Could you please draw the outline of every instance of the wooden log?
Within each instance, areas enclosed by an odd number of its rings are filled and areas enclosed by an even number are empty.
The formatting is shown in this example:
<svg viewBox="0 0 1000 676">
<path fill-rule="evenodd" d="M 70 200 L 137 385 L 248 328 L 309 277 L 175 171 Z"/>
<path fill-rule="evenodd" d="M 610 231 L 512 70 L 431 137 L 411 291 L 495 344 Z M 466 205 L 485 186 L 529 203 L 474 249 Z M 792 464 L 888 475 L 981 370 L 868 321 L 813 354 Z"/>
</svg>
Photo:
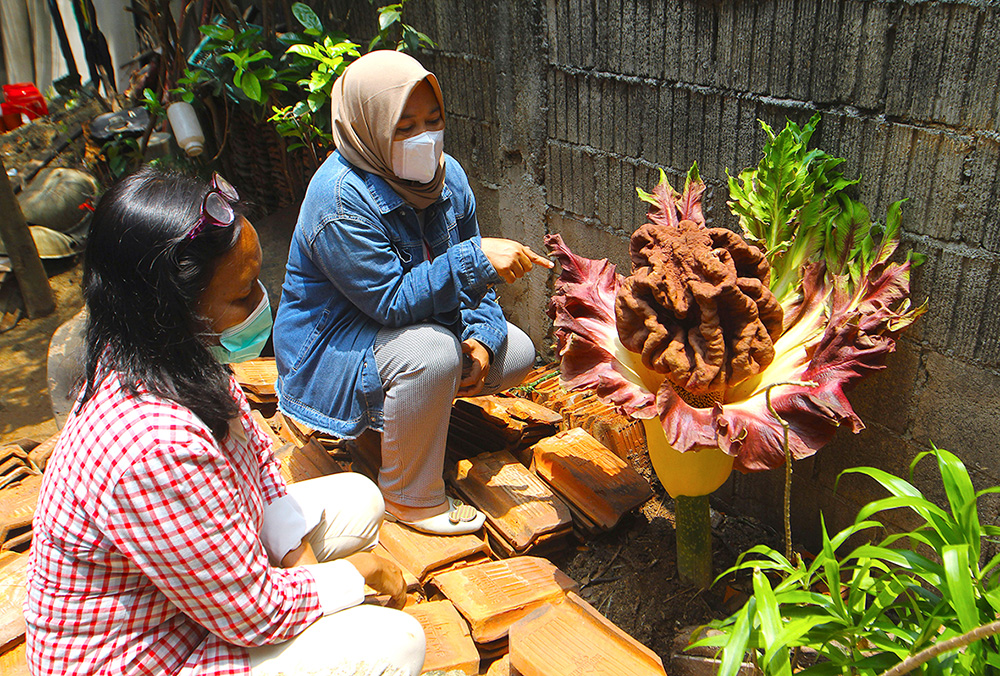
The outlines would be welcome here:
<svg viewBox="0 0 1000 676">
<path fill-rule="evenodd" d="M 0 158 L 0 234 L 11 261 L 11 265 L 19 286 L 28 316 L 34 319 L 48 315 L 55 310 L 55 302 L 53 293 L 33 239 L 15 196 L 1 156 Z"/>
</svg>

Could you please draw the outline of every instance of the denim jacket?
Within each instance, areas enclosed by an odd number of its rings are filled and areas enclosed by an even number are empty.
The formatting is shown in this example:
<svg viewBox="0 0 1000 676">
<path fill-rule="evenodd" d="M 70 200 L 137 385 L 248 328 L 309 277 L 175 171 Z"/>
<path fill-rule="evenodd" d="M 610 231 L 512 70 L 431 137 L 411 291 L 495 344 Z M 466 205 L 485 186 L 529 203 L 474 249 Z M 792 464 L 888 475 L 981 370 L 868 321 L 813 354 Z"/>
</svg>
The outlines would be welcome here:
<svg viewBox="0 0 1000 676">
<path fill-rule="evenodd" d="M 280 304 L 272 333 L 279 376 L 277 384 L 280 411 L 311 427 L 339 437 L 355 437 L 367 428 L 382 430 L 383 390 L 372 347 L 381 327 L 400 327 L 430 321 L 450 329 L 461 340 L 476 338 L 494 355 L 507 336 L 507 325 L 491 285 L 503 282 L 478 245 L 480 240 L 473 193 L 461 165 L 446 154 L 446 181 L 438 200 L 425 209 L 423 234 L 416 213 L 381 177 L 357 169 L 335 151 L 316 172 L 308 187 L 292 239 Z M 427 261 L 425 245 L 432 255 Z"/>
</svg>

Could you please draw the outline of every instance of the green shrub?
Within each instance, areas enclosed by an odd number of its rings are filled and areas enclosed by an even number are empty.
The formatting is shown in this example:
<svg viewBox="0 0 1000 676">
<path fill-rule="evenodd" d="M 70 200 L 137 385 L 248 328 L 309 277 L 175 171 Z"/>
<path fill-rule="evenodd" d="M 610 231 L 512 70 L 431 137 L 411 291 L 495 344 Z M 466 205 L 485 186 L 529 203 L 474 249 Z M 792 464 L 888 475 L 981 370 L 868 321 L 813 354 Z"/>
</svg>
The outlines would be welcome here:
<svg viewBox="0 0 1000 676">
<path fill-rule="evenodd" d="M 831 538 L 823 524 L 823 548 L 812 562 L 792 561 L 770 547 L 758 546 L 745 552 L 725 575 L 746 570 L 752 574 L 753 596 L 731 617 L 709 624 L 721 632 L 694 644 L 722 647 L 720 676 L 734 675 L 747 654 L 766 675 L 801 673 L 813 676 L 832 674 L 876 675 L 934 644 L 963 635 L 1000 617 L 1000 589 L 996 575 L 1000 553 L 981 565 L 983 540 L 1000 535 L 1000 527 L 980 523 L 977 502 L 986 493 L 1000 492 L 1000 486 L 975 492 L 965 465 L 953 453 L 936 449 L 918 455 L 910 465 L 910 482 L 873 467 L 850 468 L 844 472 L 868 475 L 889 491 L 890 496 L 864 505 L 853 524 Z M 988 636 L 965 647 L 936 656 L 915 672 L 930 675 L 1000 673 L 997 636 Z M 909 510 L 921 523 L 912 531 L 887 535 L 879 543 L 860 545 L 841 558 L 836 552 L 855 534 L 884 527 L 872 517 L 896 509 Z M 928 455 L 936 459 L 948 503 L 947 510 L 924 497 L 911 483 L 915 466 Z M 812 649 L 820 656 L 816 664 L 803 668 L 797 664 L 802 648 Z"/>
</svg>

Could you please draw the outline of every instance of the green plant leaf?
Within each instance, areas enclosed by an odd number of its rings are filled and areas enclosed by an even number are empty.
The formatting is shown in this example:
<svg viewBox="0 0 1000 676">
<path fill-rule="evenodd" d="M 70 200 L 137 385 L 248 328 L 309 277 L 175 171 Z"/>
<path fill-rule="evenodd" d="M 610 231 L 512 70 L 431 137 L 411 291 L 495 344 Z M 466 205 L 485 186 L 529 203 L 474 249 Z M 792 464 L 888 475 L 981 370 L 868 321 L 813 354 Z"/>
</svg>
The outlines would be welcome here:
<svg viewBox="0 0 1000 676">
<path fill-rule="evenodd" d="M 295 54 L 315 60 L 321 60 L 323 57 L 322 53 L 313 45 L 309 44 L 293 44 L 286 49 L 286 54 Z"/>
<path fill-rule="evenodd" d="M 970 631 L 979 625 L 979 615 L 976 609 L 975 600 L 975 594 L 970 573 L 969 558 L 970 549 L 968 545 L 947 545 L 942 552 L 942 559 L 949 598 L 957 614 L 963 632 Z"/>
<path fill-rule="evenodd" d="M 236 83 L 246 94 L 251 99 L 255 101 L 262 101 L 261 93 L 262 94 L 260 83 L 256 76 L 251 72 L 244 72 L 241 82 Z"/>
<path fill-rule="evenodd" d="M 405 45 L 407 50 L 415 52 L 420 48 L 420 40 L 418 35 L 412 28 L 405 24 L 403 24 L 402 33 L 402 41 Z"/>
<path fill-rule="evenodd" d="M 242 50 L 239 52 L 231 52 L 222 54 L 217 57 L 220 59 L 227 59 L 233 62 L 234 65 L 239 69 L 244 67 L 247 54 L 246 50 Z"/>
<path fill-rule="evenodd" d="M 379 27 L 380 31 L 385 31 L 393 24 L 399 22 L 401 18 L 402 7 L 401 3 L 380 8 L 379 13 Z"/>
<path fill-rule="evenodd" d="M 764 640 L 763 645 L 767 646 L 761 665 L 768 674 L 792 675 L 787 645 L 777 642 L 782 626 L 782 620 L 775 595 L 766 576 L 759 570 L 755 570 L 753 576 L 754 597 L 757 601 L 757 617 Z"/>
<path fill-rule="evenodd" d="M 308 106 L 311 112 L 317 112 L 329 99 L 325 93 L 321 92 L 313 92 L 308 95 L 307 100 Z"/>
<path fill-rule="evenodd" d="M 314 11 L 307 5 L 301 2 L 294 2 L 291 7 L 292 12 L 297 21 L 308 31 L 314 31 L 321 32 L 323 28 L 322 23 Z"/>
<path fill-rule="evenodd" d="M 199 31 L 209 37 L 222 42 L 228 42 L 232 40 L 234 36 L 234 32 L 232 29 L 212 24 L 198 26 Z"/>
<path fill-rule="evenodd" d="M 262 49 L 252 55 L 246 57 L 244 63 L 248 64 L 256 62 L 264 59 L 268 59 L 272 58 L 271 53 L 267 50 Z"/>
<path fill-rule="evenodd" d="M 737 612 L 728 643 L 724 646 L 718 676 L 736 676 L 742 664 L 750 638 L 751 626 L 750 618 L 756 611 L 756 599 L 752 596 L 743 608 Z"/>
</svg>

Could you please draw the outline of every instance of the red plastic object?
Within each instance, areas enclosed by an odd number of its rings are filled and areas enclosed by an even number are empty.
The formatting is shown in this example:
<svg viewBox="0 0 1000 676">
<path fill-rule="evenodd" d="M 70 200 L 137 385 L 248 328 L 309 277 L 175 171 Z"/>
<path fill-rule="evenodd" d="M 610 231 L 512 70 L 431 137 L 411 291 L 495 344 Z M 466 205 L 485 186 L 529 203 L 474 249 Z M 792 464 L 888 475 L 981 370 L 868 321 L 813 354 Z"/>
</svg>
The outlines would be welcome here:
<svg viewBox="0 0 1000 676">
<path fill-rule="evenodd" d="M 2 86 L 6 101 L 0 105 L 3 116 L 25 114 L 31 120 L 48 114 L 47 102 L 33 83 L 16 83 Z"/>
</svg>

